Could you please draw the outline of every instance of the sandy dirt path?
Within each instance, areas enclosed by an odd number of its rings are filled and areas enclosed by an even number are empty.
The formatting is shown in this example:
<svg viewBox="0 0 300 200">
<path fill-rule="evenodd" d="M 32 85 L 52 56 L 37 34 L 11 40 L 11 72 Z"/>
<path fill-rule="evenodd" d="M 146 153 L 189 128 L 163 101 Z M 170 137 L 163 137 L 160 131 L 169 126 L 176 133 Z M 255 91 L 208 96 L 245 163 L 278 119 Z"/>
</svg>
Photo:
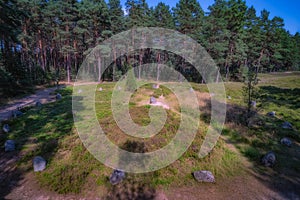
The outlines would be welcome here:
<svg viewBox="0 0 300 200">
<path fill-rule="evenodd" d="M 18 99 L 11 101 L 5 105 L 0 107 L 0 122 L 4 120 L 8 120 L 12 115 L 12 111 L 16 110 L 21 107 L 21 108 L 29 106 L 34 106 L 37 101 L 39 101 L 43 104 L 49 103 L 55 101 L 55 95 L 53 95 L 53 94 L 57 88 L 56 87 L 52 87 L 52 88 L 41 89 L 36 91 L 34 94 Z M 64 86 L 60 86 L 60 88 L 62 87 Z"/>
</svg>

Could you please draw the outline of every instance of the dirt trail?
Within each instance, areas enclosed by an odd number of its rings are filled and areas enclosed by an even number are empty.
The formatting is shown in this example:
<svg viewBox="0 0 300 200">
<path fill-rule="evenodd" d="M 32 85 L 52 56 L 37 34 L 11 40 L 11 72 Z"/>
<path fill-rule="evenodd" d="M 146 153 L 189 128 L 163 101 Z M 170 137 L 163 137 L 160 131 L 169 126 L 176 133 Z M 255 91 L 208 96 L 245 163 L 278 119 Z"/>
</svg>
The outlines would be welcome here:
<svg viewBox="0 0 300 200">
<path fill-rule="evenodd" d="M 38 90 L 34 94 L 18 99 L 11 101 L 4 106 L 0 107 L 0 122 L 7 119 L 11 118 L 12 114 L 12 111 L 16 110 L 21 107 L 34 106 L 37 101 L 39 101 L 43 104 L 49 103 L 55 101 L 55 95 L 50 95 L 58 88 L 54 87 L 51 87 L 53 88 L 49 88 Z M 60 86 L 60 88 L 62 87 L 64 86 Z"/>
</svg>

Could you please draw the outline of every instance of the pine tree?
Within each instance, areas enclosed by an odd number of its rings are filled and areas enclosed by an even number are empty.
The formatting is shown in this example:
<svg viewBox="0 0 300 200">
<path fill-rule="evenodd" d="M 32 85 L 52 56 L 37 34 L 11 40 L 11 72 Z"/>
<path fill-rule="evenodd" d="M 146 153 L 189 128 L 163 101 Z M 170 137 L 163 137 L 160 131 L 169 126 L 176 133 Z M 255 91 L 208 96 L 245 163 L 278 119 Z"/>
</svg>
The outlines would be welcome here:
<svg viewBox="0 0 300 200">
<path fill-rule="evenodd" d="M 205 19 L 203 34 L 204 36 L 204 42 L 203 44 L 207 51 L 214 60 L 216 63 L 220 68 L 222 74 L 226 73 L 225 72 L 224 68 L 226 59 L 226 52 L 228 47 L 229 31 L 227 28 L 227 22 L 224 17 L 225 16 L 226 6 L 226 2 L 222 0 L 216 0 L 214 4 L 208 8 L 210 12 L 209 13 L 209 14 Z M 220 77 L 219 78 L 218 76 L 216 81 L 218 81 Z"/>
<path fill-rule="evenodd" d="M 113 34 L 120 33 L 120 32 L 125 30 L 125 26 L 124 24 L 125 20 L 124 17 L 124 13 L 122 9 L 122 7 L 120 3 L 120 0 L 109 0 L 108 4 L 110 16 L 111 22 L 111 30 Z"/>
</svg>

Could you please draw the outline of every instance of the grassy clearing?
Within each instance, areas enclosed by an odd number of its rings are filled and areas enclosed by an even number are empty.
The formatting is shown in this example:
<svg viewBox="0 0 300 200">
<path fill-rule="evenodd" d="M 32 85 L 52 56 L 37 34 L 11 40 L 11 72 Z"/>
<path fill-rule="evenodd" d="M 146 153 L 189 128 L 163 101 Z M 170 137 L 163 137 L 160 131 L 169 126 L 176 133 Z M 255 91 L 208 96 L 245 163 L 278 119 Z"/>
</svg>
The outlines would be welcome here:
<svg viewBox="0 0 300 200">
<path fill-rule="evenodd" d="M 45 187 L 60 193 L 79 193 L 86 188 L 90 189 L 100 187 L 104 188 L 107 193 L 119 193 L 107 182 L 112 170 L 99 162 L 85 149 L 74 129 L 71 107 L 71 87 L 58 91 L 63 94 L 63 99 L 57 102 L 45 105 L 40 109 L 35 108 L 27 111 L 23 117 L 9 122 L 13 131 L 8 135 L 1 135 L 1 144 L 8 138 L 17 140 L 17 147 L 23 157 L 18 166 L 27 170 L 31 169 L 31 159 L 37 155 L 42 155 L 47 159 L 48 163 L 47 169 L 43 172 L 35 174 L 38 180 Z M 299 171 L 299 156 L 294 148 L 288 149 L 279 144 L 281 137 L 289 137 L 300 143 L 299 134 L 300 125 L 299 86 L 298 73 L 276 77 L 286 84 L 273 82 L 272 76 L 261 76 L 265 82 L 259 85 L 260 91 L 258 113 L 251 128 L 244 127 L 238 123 L 239 116 L 229 122 L 223 132 L 224 136 L 234 143 L 239 150 L 254 163 L 258 163 L 261 156 L 272 149 L 278 156 L 278 163 L 273 170 L 279 173 L 289 169 L 288 176 L 296 176 Z M 192 178 L 192 172 L 196 170 L 211 170 L 216 176 L 217 180 L 239 175 L 244 172 L 242 163 L 239 154 L 229 148 L 221 138 L 210 155 L 202 159 L 197 157 L 206 132 L 209 121 L 209 113 L 205 108 L 201 116 L 200 127 L 194 141 L 186 153 L 178 160 L 166 168 L 147 174 L 128 174 L 126 180 L 118 187 L 131 188 L 146 188 L 150 190 L 163 187 L 191 186 L 198 183 Z M 167 111 L 167 122 L 164 127 L 155 137 L 148 139 L 137 139 L 124 134 L 118 127 L 112 116 L 110 99 L 115 85 L 111 83 L 101 84 L 102 92 L 96 92 L 96 116 L 110 140 L 122 148 L 134 152 L 144 152 L 153 151 L 166 145 L 174 136 L 180 119 L 178 113 L 178 103 L 173 94 L 166 88 L 152 89 L 152 85 L 146 85 L 133 95 L 130 102 L 130 113 L 135 123 L 146 126 L 150 123 L 149 113 L 150 105 L 141 105 L 140 101 L 149 101 L 150 96 L 164 96 L 165 100 L 176 109 Z M 233 98 L 227 101 L 239 110 L 243 110 L 242 83 L 225 83 L 227 94 Z M 199 98 L 208 91 L 204 85 L 192 84 L 193 88 L 199 93 Z M 285 121 L 290 121 L 294 126 L 296 130 L 284 130 L 279 127 Z M 277 112 L 277 118 L 266 117 L 266 113 L 273 110 Z M 268 80 L 271 84 L 267 85 Z"/>
<path fill-rule="evenodd" d="M 257 113 L 252 119 L 251 128 L 244 127 L 235 122 L 236 123 L 229 124 L 223 132 L 224 136 L 230 139 L 240 151 L 246 157 L 255 164 L 254 170 L 268 177 L 270 182 L 276 186 L 279 191 L 285 193 L 289 190 L 292 190 L 289 192 L 295 192 L 295 188 L 299 188 L 299 182 L 289 181 L 300 179 L 299 174 L 300 158 L 299 154 L 300 146 L 299 144 L 300 140 L 300 103 L 300 73 L 294 73 L 289 74 L 283 73 L 277 73 L 279 74 L 265 75 L 260 75 L 261 82 L 258 86 L 259 90 L 257 100 L 258 104 Z M 275 152 L 277 159 L 276 165 L 271 169 L 267 169 L 260 165 L 260 160 L 263 155 L 270 151 Z M 280 140 L 285 137 L 291 138 L 293 142 L 293 146 L 289 148 L 280 144 Z M 293 130 L 288 130 L 281 128 L 282 123 L 286 121 L 290 122 L 294 126 Z M 271 117 L 267 116 L 267 112 L 276 111 L 276 117 Z M 235 104 L 241 111 L 243 108 L 243 104 Z M 238 92 L 231 89 L 236 95 Z M 242 98 L 240 98 L 234 102 L 242 100 Z"/>
<path fill-rule="evenodd" d="M 41 155 L 47 159 L 48 163 L 47 169 L 43 172 L 35 174 L 41 185 L 59 193 L 79 193 L 87 182 L 95 184 L 95 187 L 100 186 L 104 187 L 108 190 L 112 189 L 108 182 L 108 178 L 112 170 L 103 165 L 99 162 L 85 149 L 76 133 L 73 123 L 71 107 L 71 96 L 72 88 L 69 87 L 59 91 L 63 96 L 62 100 L 51 104 L 45 105 L 40 109 L 29 109 L 24 116 L 18 119 L 8 122 L 12 126 L 13 132 L 1 140 L 3 141 L 8 138 L 17 140 L 17 146 L 23 157 L 18 165 L 26 170 L 32 169 L 31 160 L 35 155 Z M 136 175 L 130 173 L 123 184 L 137 183 L 155 188 L 160 187 L 196 184 L 191 174 L 195 170 L 210 170 L 215 173 L 217 178 L 235 175 L 242 168 L 237 154 L 227 149 L 224 142 L 220 140 L 217 146 L 209 156 L 203 159 L 198 159 L 198 152 L 203 141 L 204 135 L 208 125 L 202 122 L 195 140 L 184 156 L 168 167 L 152 173 Z M 96 104 L 97 116 L 107 135 L 112 141 L 124 149 L 134 152 L 138 152 L 153 151 L 166 145 L 174 136 L 180 119 L 178 114 L 172 111 L 167 112 L 168 117 L 167 122 L 162 130 L 154 138 L 140 140 L 130 137 L 123 133 L 117 126 L 112 117 L 110 100 L 114 83 L 101 84 L 103 91 L 96 93 Z M 143 125 L 147 125 L 150 119 L 148 115 L 150 106 L 138 106 L 136 102 L 140 95 L 136 94 L 132 98 L 130 106 L 130 113 L 134 121 L 138 124 Z M 148 84 L 140 90 L 148 94 L 158 96 L 162 95 L 167 97 L 172 94 L 169 90 L 163 87 L 158 90 L 154 90 Z"/>
</svg>

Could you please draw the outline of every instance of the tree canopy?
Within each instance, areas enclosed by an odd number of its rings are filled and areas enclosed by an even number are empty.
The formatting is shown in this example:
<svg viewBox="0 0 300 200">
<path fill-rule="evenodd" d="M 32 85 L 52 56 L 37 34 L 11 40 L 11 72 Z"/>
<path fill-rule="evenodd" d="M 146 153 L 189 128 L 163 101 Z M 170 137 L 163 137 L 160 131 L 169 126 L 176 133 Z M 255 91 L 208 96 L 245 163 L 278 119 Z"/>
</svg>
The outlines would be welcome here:
<svg viewBox="0 0 300 200">
<path fill-rule="evenodd" d="M 145 0 L 127 0 L 125 4 L 126 15 L 119 0 L 83 0 L 79 1 L 73 0 L 0 0 L 0 69 L 1 76 L 19 85 L 42 84 L 48 81 L 56 79 L 72 81 L 85 57 L 95 46 L 111 36 L 134 27 L 161 27 L 176 30 L 191 37 L 203 46 L 216 62 L 224 79 L 229 80 L 240 80 L 245 67 L 254 66 L 257 72 L 267 73 L 277 71 L 300 70 L 300 33 L 294 35 L 284 28 L 284 20 L 278 16 L 270 19 L 270 13 L 265 9 L 258 16 L 254 7 L 247 7 L 245 0 L 215 0 L 214 4 L 209 7 L 209 12 L 205 14 L 198 0 L 179 0 L 174 9 L 164 3 L 160 3 L 154 7 L 149 7 Z M 120 57 L 115 56 L 115 62 L 102 79 L 115 80 L 116 75 L 126 73 L 127 68 L 136 60 L 139 65 L 147 63 L 171 63 L 179 70 L 184 72 L 188 65 L 184 59 L 166 52 L 148 49 L 141 49 L 138 53 L 130 54 Z M 145 69 L 138 67 L 139 78 Z M 201 81 L 200 77 L 191 80 Z M 185 75 L 195 77 L 190 73 Z M 1 87 L 8 86 L 1 83 Z"/>
</svg>

